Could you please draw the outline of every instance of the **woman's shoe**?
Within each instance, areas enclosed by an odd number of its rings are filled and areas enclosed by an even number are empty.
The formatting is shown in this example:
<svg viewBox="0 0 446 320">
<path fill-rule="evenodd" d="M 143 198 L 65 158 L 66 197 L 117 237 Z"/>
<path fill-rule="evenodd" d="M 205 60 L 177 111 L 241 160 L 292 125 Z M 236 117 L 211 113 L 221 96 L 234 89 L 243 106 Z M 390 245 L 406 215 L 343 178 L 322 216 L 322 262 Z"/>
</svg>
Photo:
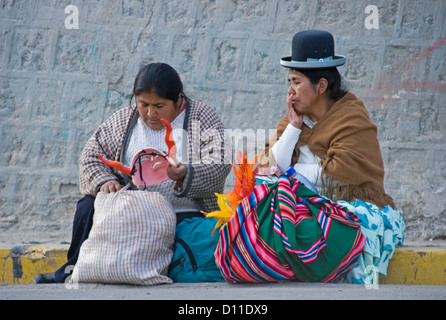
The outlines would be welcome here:
<svg viewBox="0 0 446 320">
<path fill-rule="evenodd" d="M 45 274 L 39 274 L 33 277 L 34 282 L 35 284 L 52 283 L 56 283 L 55 277 L 54 273 L 47 273 Z"/>
</svg>

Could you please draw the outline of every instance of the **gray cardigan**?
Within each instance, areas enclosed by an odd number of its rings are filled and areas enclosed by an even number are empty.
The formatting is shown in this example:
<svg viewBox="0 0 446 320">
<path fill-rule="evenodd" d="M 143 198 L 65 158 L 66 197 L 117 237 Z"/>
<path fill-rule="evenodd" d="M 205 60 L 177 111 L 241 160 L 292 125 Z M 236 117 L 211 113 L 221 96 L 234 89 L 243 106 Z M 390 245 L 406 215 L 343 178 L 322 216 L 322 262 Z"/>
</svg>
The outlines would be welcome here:
<svg viewBox="0 0 446 320">
<path fill-rule="evenodd" d="M 184 129 L 187 134 L 187 139 L 183 139 L 183 154 L 188 154 L 188 171 L 183 183 L 171 183 L 170 191 L 175 197 L 187 198 L 195 203 L 195 207 L 206 212 L 214 211 L 218 209 L 215 193 L 222 193 L 226 178 L 230 170 L 230 160 L 232 156 L 232 149 L 223 124 L 213 109 L 207 105 L 189 98 L 184 124 Z M 86 144 L 79 160 L 80 176 L 80 189 L 83 194 L 95 196 L 104 182 L 111 180 L 116 180 L 123 184 L 130 181 L 130 177 L 125 177 L 119 172 L 105 165 L 98 159 L 97 155 L 101 154 L 109 159 L 122 162 L 130 134 L 139 116 L 135 105 L 119 110 L 101 125 Z"/>
</svg>

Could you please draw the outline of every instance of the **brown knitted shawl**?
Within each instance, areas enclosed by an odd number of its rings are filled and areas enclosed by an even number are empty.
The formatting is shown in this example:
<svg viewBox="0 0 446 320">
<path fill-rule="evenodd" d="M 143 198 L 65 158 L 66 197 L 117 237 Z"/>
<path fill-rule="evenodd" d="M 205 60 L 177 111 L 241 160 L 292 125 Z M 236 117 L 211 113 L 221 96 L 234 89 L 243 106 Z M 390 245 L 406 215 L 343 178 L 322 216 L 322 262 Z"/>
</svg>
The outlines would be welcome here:
<svg viewBox="0 0 446 320">
<path fill-rule="evenodd" d="M 337 101 L 312 129 L 303 124 L 302 131 L 292 157 L 292 164 L 296 163 L 299 156 L 298 147 L 308 144 L 311 151 L 321 159 L 322 173 L 322 194 L 334 200 L 343 200 L 350 201 L 357 199 L 373 203 L 380 207 L 387 205 L 395 207 L 393 200 L 384 190 L 384 167 L 377 135 L 377 128 L 371 121 L 363 102 L 351 93 L 347 93 L 343 98 Z M 272 165 L 269 149 L 282 134 L 288 124 L 287 116 L 285 115 L 278 124 L 276 136 L 266 143 L 263 161 L 261 158 L 261 166 L 266 167 Z"/>
</svg>

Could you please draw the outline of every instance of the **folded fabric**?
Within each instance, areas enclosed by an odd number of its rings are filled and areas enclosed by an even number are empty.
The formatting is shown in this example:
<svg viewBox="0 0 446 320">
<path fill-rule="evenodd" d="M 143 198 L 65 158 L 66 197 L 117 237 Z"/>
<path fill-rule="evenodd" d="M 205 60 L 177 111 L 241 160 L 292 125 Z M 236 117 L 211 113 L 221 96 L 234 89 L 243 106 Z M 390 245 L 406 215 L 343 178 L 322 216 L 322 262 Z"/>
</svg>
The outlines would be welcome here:
<svg viewBox="0 0 446 320">
<path fill-rule="evenodd" d="M 243 200 L 232 217 L 221 231 L 220 238 L 215 255 L 217 265 L 226 281 L 235 282 L 259 282 L 287 280 L 294 280 L 312 282 L 331 282 L 341 277 L 354 266 L 364 246 L 365 238 L 361 233 L 358 219 L 353 213 L 310 190 L 297 180 L 282 175 L 276 183 L 262 183 L 255 188 L 251 195 Z"/>
</svg>

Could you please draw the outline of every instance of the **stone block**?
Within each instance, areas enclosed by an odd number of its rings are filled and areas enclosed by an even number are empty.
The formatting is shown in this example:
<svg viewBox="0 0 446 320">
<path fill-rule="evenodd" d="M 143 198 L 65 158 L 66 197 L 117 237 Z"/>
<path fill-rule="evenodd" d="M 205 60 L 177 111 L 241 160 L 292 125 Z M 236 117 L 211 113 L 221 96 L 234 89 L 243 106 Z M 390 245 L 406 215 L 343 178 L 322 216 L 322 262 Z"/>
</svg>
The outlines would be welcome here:
<svg viewBox="0 0 446 320">
<path fill-rule="evenodd" d="M 177 30 L 184 33 L 191 31 L 195 24 L 196 7 L 195 1 L 168 1 L 164 2 L 159 2 L 153 7 L 153 11 L 148 16 L 154 17 L 153 21 L 155 30 L 158 32 L 164 33 L 166 29 L 173 30 Z"/>
<path fill-rule="evenodd" d="M 314 14 L 314 24 L 310 28 L 325 30 L 330 30 L 334 36 L 339 36 L 344 34 L 348 34 L 351 36 L 358 36 L 364 27 L 364 17 L 365 19 L 364 11 L 365 7 L 359 5 L 361 4 L 357 1 L 353 2 L 346 0 L 340 0 L 335 2 L 331 1 L 317 0 L 316 10 Z"/>
<path fill-rule="evenodd" d="M 229 31 L 252 32 L 262 34 L 271 32 L 273 30 L 276 10 L 277 5 L 277 1 L 265 1 L 261 0 L 241 1 L 235 0 L 237 1 L 217 1 L 217 11 L 219 15 L 219 20 L 224 23 L 224 29 Z"/>
<path fill-rule="evenodd" d="M 437 133 L 437 140 L 438 144 L 443 144 L 446 139 L 446 128 L 444 125 L 446 122 L 446 94 L 442 94 L 437 96 L 438 97 L 435 108 L 436 112 L 436 119 L 438 126 L 439 124 L 439 129 Z"/>
<path fill-rule="evenodd" d="M 9 63 L 9 69 L 23 71 L 45 71 L 49 68 L 50 46 L 50 34 L 48 29 L 42 28 L 18 27 L 14 29 L 14 33 L 10 50 Z"/>
<path fill-rule="evenodd" d="M 62 107 L 68 123 L 72 123 L 81 124 L 86 127 L 90 125 L 97 125 L 101 122 L 103 113 L 107 103 L 108 95 L 108 88 L 106 83 L 89 81 L 79 81 L 71 83 L 70 90 L 72 90 L 72 104 L 66 104 Z"/>
<path fill-rule="evenodd" d="M 129 105 L 130 103 L 130 99 L 131 95 L 130 93 L 131 89 L 129 86 L 128 90 L 123 90 L 121 91 L 110 88 L 107 97 L 107 101 L 104 113 L 102 119 L 103 120 L 107 119 L 112 116 L 115 112 L 124 107 Z M 135 105 L 135 99 L 134 97 L 131 103 Z"/>
<path fill-rule="evenodd" d="M 378 88 L 387 92 L 397 92 L 402 90 L 404 84 L 423 81 L 418 71 L 420 69 L 419 60 L 415 58 L 420 52 L 421 48 L 412 46 L 388 45 L 385 50 L 382 66 L 381 74 L 378 85 Z"/>
<path fill-rule="evenodd" d="M 429 71 L 428 82 L 425 84 L 426 90 L 433 90 L 440 93 L 446 91 L 446 50 L 443 49 L 446 45 L 446 34 L 441 40 L 434 43 L 431 45 L 432 51 L 428 53 L 430 58 Z"/>
<path fill-rule="evenodd" d="M 199 52 L 200 48 L 199 47 L 202 42 L 202 36 L 198 36 L 196 35 L 192 36 L 186 35 L 176 35 L 173 40 L 172 59 L 173 64 L 175 65 L 178 72 L 183 78 L 183 82 L 193 81 L 197 78 L 196 74 L 200 68 L 203 61 L 200 57 Z"/>
<path fill-rule="evenodd" d="M 0 116 L 13 120 L 14 119 L 28 119 L 29 115 L 27 111 L 27 97 L 29 85 L 29 79 L 22 78 L 4 77 L 0 77 Z"/>
<path fill-rule="evenodd" d="M 222 23 L 220 24 L 218 9 L 218 5 L 216 0 L 212 0 L 208 1 L 200 1 L 196 2 L 197 8 L 196 23 L 195 28 L 198 30 L 216 30 L 222 28 Z"/>
<path fill-rule="evenodd" d="M 438 118 L 441 109 L 436 107 L 439 105 L 434 100 L 434 96 L 431 95 L 422 100 L 421 100 L 419 105 L 420 109 L 420 120 L 419 124 L 420 128 L 420 137 L 424 140 L 428 139 L 430 142 L 441 143 L 445 141 L 444 139 L 441 139 L 441 137 L 445 137 L 446 130 Z"/>
<path fill-rule="evenodd" d="M 408 40 L 413 39 L 433 40 L 438 35 L 439 27 L 444 21 L 444 7 L 442 7 L 442 1 L 428 0 L 427 1 L 410 3 L 403 3 L 404 8 L 403 9 L 400 31 L 401 30 L 400 36 Z"/>
<path fill-rule="evenodd" d="M 193 99 L 200 101 L 212 107 L 216 112 L 219 116 L 225 126 L 229 128 L 233 119 L 232 114 L 233 91 L 229 90 L 221 89 L 217 87 L 212 87 L 206 86 L 203 82 L 199 82 L 186 90 L 186 94 Z M 231 113 L 224 111 L 226 110 L 231 110 Z"/>
<path fill-rule="evenodd" d="M 388 98 L 384 100 L 382 99 L 377 102 L 372 102 L 375 104 L 367 104 L 367 108 L 374 110 L 380 110 L 371 112 L 378 116 L 374 117 L 375 123 L 378 127 L 378 139 L 382 141 L 394 141 L 400 138 L 397 131 L 398 125 L 401 120 L 401 105 L 405 102 L 397 98 Z"/>
<path fill-rule="evenodd" d="M 3 0 L 1 4 L 0 17 L 3 19 L 22 19 L 26 17 L 27 17 L 30 4 L 31 0 L 19 0 L 21 1 L 13 0 Z"/>
<path fill-rule="evenodd" d="M 8 125 L 3 123 L 2 125 L 0 139 L 0 148 L 3 152 L 0 152 L 0 162 L 2 167 L 23 169 L 28 168 L 35 167 L 37 159 L 36 155 L 38 152 L 38 148 L 36 147 L 38 139 L 40 139 L 39 132 L 36 128 L 22 126 Z"/>
<path fill-rule="evenodd" d="M 141 19 L 146 20 L 146 18 L 152 14 L 153 6 L 155 2 L 154 0 L 124 0 L 122 2 L 121 13 L 123 17 L 130 17 L 129 22 L 135 19 Z"/>
<path fill-rule="evenodd" d="M 277 10 L 276 17 L 274 25 L 274 33 L 283 33 L 287 35 L 286 39 L 291 45 L 291 37 L 296 33 L 304 30 L 308 28 L 314 18 L 310 14 L 313 1 L 303 1 L 285 0 L 281 0 L 277 2 Z"/>
<path fill-rule="evenodd" d="M 15 182 L 15 193 L 13 198 L 15 204 L 20 212 L 27 212 L 19 219 L 30 219 L 31 217 L 35 217 L 42 214 L 42 212 L 39 207 L 47 204 L 47 200 L 49 185 L 49 178 L 41 175 L 17 174 Z"/>
<path fill-rule="evenodd" d="M 13 203 L 11 200 L 14 195 L 14 185 L 13 176 L 10 174 L 8 174 L 8 170 L 4 168 L 0 168 L 0 230 L 5 231 L 9 228 L 7 227 L 10 226 L 17 222 L 17 214 L 14 207 Z"/>
<path fill-rule="evenodd" d="M 288 84 L 287 79 L 289 71 L 280 65 L 280 58 L 291 54 L 290 47 L 292 42 L 286 41 L 263 40 L 255 39 L 253 41 L 252 47 L 247 53 L 248 58 L 246 59 L 248 64 L 245 67 L 251 78 L 250 82 L 254 84 L 266 84 L 277 85 L 286 87 Z"/>
<path fill-rule="evenodd" d="M 108 25 L 116 23 L 120 19 L 122 12 L 121 1 L 96 0 L 97 1 L 87 1 L 88 4 L 86 18 L 86 22 L 90 24 Z"/>
<path fill-rule="evenodd" d="M 97 35 L 95 32 L 91 32 L 80 30 L 72 30 L 60 29 L 57 41 L 56 49 L 54 70 L 59 73 L 76 73 L 90 75 L 94 74 L 97 64 L 98 52 L 99 48 L 96 48 L 97 42 Z"/>
<path fill-rule="evenodd" d="M 380 67 L 378 63 L 382 58 L 382 54 L 380 50 L 375 49 L 380 46 L 375 43 L 367 43 L 361 42 L 359 46 L 357 43 L 350 43 L 352 38 L 345 38 L 339 42 L 343 44 L 339 46 L 339 54 L 347 57 L 346 64 L 338 69 L 345 79 L 350 90 L 355 91 L 355 94 L 365 97 L 372 96 L 376 98 L 376 85 L 380 84 L 377 80 L 380 74 Z"/>
<path fill-rule="evenodd" d="M 71 155 L 73 152 L 74 146 L 70 144 L 70 132 L 68 128 L 50 127 L 43 127 L 39 129 L 38 135 L 42 137 L 38 143 L 39 151 L 38 149 L 39 161 L 36 170 L 45 170 L 64 169 L 69 170 L 69 168 L 75 166 L 75 161 L 71 161 Z"/>
<path fill-rule="evenodd" d="M 164 33 L 153 33 L 149 30 L 144 31 L 146 32 L 141 33 L 132 51 L 126 70 L 125 81 L 133 85 L 134 80 L 140 68 L 146 64 L 156 62 L 168 62 L 171 58 L 171 54 L 173 42 L 172 36 Z"/>
<path fill-rule="evenodd" d="M 246 49 L 246 42 L 239 38 L 214 38 L 210 49 L 209 56 L 208 70 L 206 78 L 213 81 L 217 80 L 221 83 L 230 79 L 239 81 L 243 81 L 245 78 L 243 71 L 244 53 Z"/>
<path fill-rule="evenodd" d="M 113 32 L 103 32 L 101 35 L 100 44 L 100 48 L 101 55 L 98 68 L 98 75 L 104 76 L 111 84 L 122 81 L 126 69 L 128 65 L 129 58 L 135 49 L 134 42 L 134 37 L 132 32 L 125 32 L 117 34 Z"/>
<path fill-rule="evenodd" d="M 71 173 L 72 177 L 67 177 L 63 178 L 55 176 L 51 176 L 50 179 L 49 191 L 48 193 L 50 198 L 55 200 L 59 199 L 63 199 L 80 198 L 81 196 L 78 185 L 78 178 L 76 174 L 72 174 Z"/>
<path fill-rule="evenodd" d="M 57 122 L 62 121 L 66 118 L 64 107 L 69 104 L 72 94 L 72 83 L 64 80 L 57 80 L 40 78 L 36 80 L 34 92 L 35 97 L 30 107 L 33 110 L 34 120 Z"/>
<path fill-rule="evenodd" d="M 7 61 L 9 53 L 9 50 L 11 46 L 11 42 L 10 37 L 11 39 L 11 34 L 10 27 L 5 25 L 0 25 L 0 70 L 8 68 L 7 67 Z"/>
</svg>

